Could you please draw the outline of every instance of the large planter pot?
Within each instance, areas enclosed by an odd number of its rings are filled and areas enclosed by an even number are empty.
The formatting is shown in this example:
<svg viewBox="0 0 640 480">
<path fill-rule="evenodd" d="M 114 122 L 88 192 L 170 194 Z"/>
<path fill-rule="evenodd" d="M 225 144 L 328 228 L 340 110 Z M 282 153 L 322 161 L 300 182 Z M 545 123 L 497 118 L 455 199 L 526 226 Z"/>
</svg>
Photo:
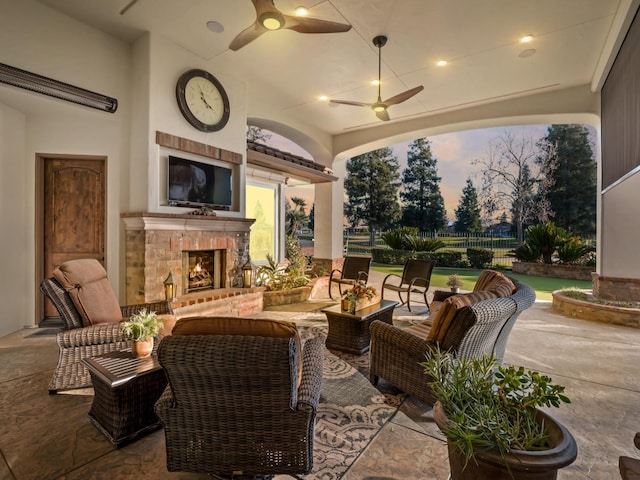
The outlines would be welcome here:
<svg viewBox="0 0 640 480">
<path fill-rule="evenodd" d="M 456 446 L 448 443 L 449 460 L 451 471 L 451 480 L 555 480 L 559 469 L 571 464 L 577 458 L 577 445 L 571 433 L 561 424 L 545 413 L 540 410 L 536 410 L 539 421 L 544 421 L 549 433 L 551 449 L 540 451 L 513 451 L 505 455 L 504 460 L 498 451 L 482 451 L 475 452 L 476 463 L 472 460 L 466 461 L 465 457 Z M 436 402 L 433 410 L 434 420 L 441 430 L 446 429 L 448 420 L 440 403 Z"/>
<path fill-rule="evenodd" d="M 297 303 L 307 301 L 310 297 L 312 289 L 311 285 L 284 290 L 265 291 L 263 294 L 263 305 L 264 307 Z"/>
</svg>

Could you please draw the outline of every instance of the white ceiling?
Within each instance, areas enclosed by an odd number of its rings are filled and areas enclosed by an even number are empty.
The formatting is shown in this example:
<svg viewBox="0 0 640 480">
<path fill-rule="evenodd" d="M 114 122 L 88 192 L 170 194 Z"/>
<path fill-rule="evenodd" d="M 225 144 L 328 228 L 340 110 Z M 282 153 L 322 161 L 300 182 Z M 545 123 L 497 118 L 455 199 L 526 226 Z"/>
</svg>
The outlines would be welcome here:
<svg viewBox="0 0 640 480">
<path fill-rule="evenodd" d="M 388 108 L 392 121 L 425 116 L 507 98 L 591 83 L 608 37 L 618 32 L 611 32 L 621 0 L 275 0 L 275 4 L 283 13 L 292 14 L 296 5 L 310 8 L 310 17 L 350 24 L 354 27 L 346 33 L 324 34 L 302 34 L 287 30 L 268 32 L 236 52 L 227 49 L 231 39 L 256 19 L 251 0 L 136 0 L 124 14 L 119 14 L 132 0 L 39 0 L 47 5 L 127 41 L 132 41 L 145 31 L 157 32 L 210 62 L 214 76 L 217 69 L 248 82 L 248 117 L 270 111 L 279 117 L 288 117 L 333 135 L 382 124 L 369 108 L 329 104 L 318 100 L 320 94 L 343 100 L 375 102 L 378 88 L 369 84 L 377 75 L 377 50 L 372 43 L 373 36 L 384 34 L 390 39 L 382 51 L 382 98 L 388 98 L 415 86 L 424 85 L 424 90 L 407 102 Z M 216 20 L 224 26 L 224 33 L 213 33 L 205 27 L 208 20 Z M 526 34 L 534 35 L 534 41 L 525 45 L 518 42 Z M 523 57 L 519 55 L 526 49 L 535 49 L 535 54 Z M 448 67 L 436 67 L 435 61 L 447 59 Z"/>
</svg>

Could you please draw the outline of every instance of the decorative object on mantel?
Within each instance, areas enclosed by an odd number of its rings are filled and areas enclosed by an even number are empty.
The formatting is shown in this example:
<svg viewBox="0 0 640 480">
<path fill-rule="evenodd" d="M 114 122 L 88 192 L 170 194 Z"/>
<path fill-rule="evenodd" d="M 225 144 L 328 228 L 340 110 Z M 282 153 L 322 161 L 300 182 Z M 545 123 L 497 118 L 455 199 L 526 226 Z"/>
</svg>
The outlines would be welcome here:
<svg viewBox="0 0 640 480">
<path fill-rule="evenodd" d="M 215 216 L 217 215 L 215 211 L 211 208 L 206 206 L 202 206 L 200 209 L 192 211 L 188 214 L 193 215 L 211 216 Z"/>
<path fill-rule="evenodd" d="M 117 99 L 46 77 L 15 67 L 0 63 L 0 82 L 41 94 L 100 110 L 110 113 L 114 113 L 117 109 L 118 103 Z"/>
<path fill-rule="evenodd" d="M 120 324 L 120 330 L 124 337 L 131 340 L 132 355 L 136 358 L 142 358 L 149 357 L 152 353 L 154 342 L 154 338 L 159 332 L 163 325 L 163 322 L 158 317 L 155 311 L 150 311 L 143 309 Z"/>
<path fill-rule="evenodd" d="M 176 291 L 177 283 L 175 275 L 170 270 L 168 275 L 164 282 L 165 298 L 168 301 L 172 301 L 176 300 Z"/>
<path fill-rule="evenodd" d="M 380 303 L 381 297 L 373 286 L 367 286 L 365 281 L 357 281 L 352 288 L 346 291 L 341 301 L 341 308 L 348 313 L 355 313 L 355 311 L 362 309 L 374 304 Z"/>
</svg>

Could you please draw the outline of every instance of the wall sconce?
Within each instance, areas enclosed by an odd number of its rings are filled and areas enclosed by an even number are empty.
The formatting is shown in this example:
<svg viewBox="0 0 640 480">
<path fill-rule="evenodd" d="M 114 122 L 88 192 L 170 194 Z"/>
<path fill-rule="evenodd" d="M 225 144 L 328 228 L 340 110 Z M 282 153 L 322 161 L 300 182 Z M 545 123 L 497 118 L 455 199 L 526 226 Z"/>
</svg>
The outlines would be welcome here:
<svg viewBox="0 0 640 480">
<path fill-rule="evenodd" d="M 166 301 L 172 301 L 176 300 L 176 295 L 177 282 L 174 275 L 171 270 L 164 282 L 165 297 Z"/>
<path fill-rule="evenodd" d="M 254 267 L 249 256 L 246 263 L 242 266 L 243 282 L 243 288 L 250 288 L 254 283 Z"/>
<path fill-rule="evenodd" d="M 0 82 L 17 87 L 70 102 L 97 109 L 110 113 L 114 113 L 117 109 L 118 103 L 117 99 L 97 93 L 43 76 L 4 64 L 0 63 Z"/>
</svg>

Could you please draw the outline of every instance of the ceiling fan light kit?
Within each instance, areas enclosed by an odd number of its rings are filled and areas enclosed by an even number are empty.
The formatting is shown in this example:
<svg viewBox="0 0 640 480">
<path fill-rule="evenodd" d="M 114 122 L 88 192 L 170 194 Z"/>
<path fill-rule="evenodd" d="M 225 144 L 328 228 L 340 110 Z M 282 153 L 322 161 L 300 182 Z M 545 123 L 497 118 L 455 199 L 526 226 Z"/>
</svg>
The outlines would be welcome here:
<svg viewBox="0 0 640 480">
<path fill-rule="evenodd" d="M 375 103 L 367 103 L 354 101 L 338 100 L 330 100 L 331 103 L 355 106 L 368 106 L 374 111 L 379 119 L 385 121 L 389 121 L 390 117 L 387 110 L 390 106 L 401 103 L 411 98 L 424 89 L 424 86 L 418 86 L 391 97 L 384 101 L 382 100 L 381 93 L 381 49 L 387 42 L 388 38 L 382 34 L 373 38 L 373 45 L 378 48 L 378 77 L 377 81 L 378 91 L 378 97 Z"/>
<path fill-rule="evenodd" d="M 245 46 L 267 32 L 283 29 L 287 29 L 302 33 L 314 34 L 321 33 L 334 33 L 345 32 L 351 29 L 351 25 L 318 19 L 298 17 L 294 15 L 287 15 L 278 10 L 275 6 L 273 0 L 252 0 L 256 13 L 256 19 L 253 24 L 241 31 L 232 41 L 229 46 L 229 50 L 236 51 Z"/>
</svg>

